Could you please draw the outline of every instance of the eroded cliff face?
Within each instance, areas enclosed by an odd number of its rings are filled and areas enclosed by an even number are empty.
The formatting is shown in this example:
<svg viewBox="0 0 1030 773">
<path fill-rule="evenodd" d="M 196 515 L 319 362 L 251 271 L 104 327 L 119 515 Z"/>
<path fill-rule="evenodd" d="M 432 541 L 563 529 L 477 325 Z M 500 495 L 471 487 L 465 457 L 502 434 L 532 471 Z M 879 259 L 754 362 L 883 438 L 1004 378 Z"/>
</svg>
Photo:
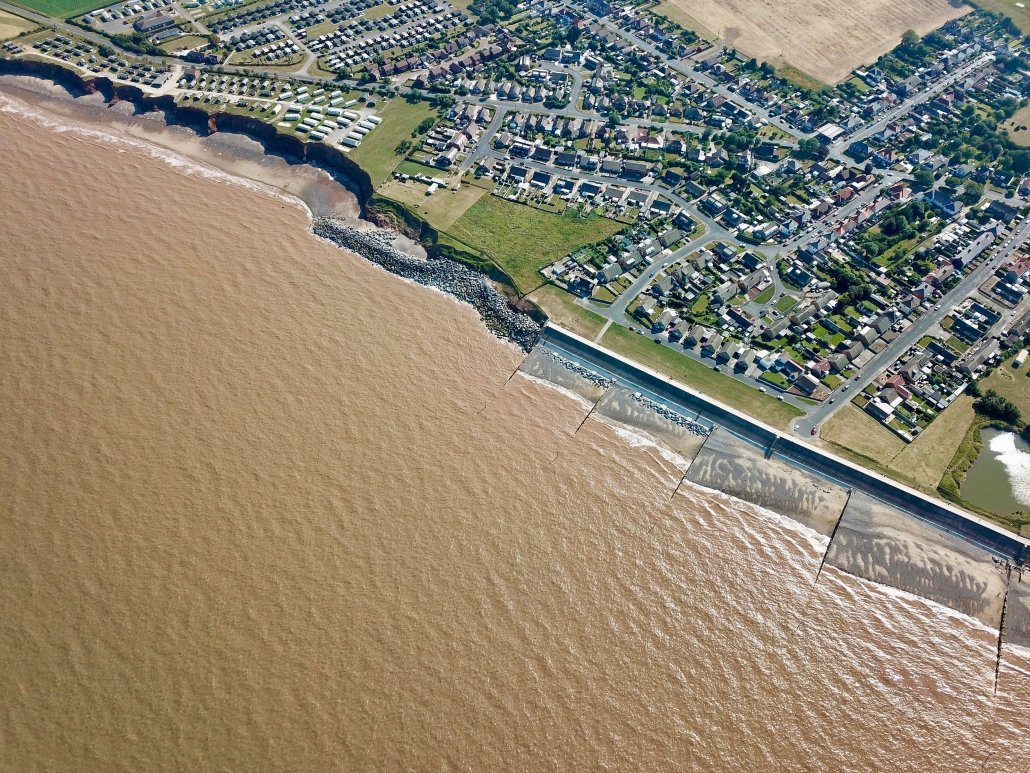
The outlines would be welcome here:
<svg viewBox="0 0 1030 773">
<path fill-rule="evenodd" d="M 46 78 L 76 94 L 100 94 L 110 103 L 130 101 L 138 113 L 156 109 L 162 111 L 170 124 L 187 127 L 204 136 L 221 131 L 240 133 L 260 142 L 268 153 L 303 162 L 313 162 L 342 177 L 347 185 L 356 194 L 363 212 L 373 192 L 372 180 L 363 169 L 338 149 L 316 142 L 305 142 L 296 137 L 279 132 L 274 126 L 253 117 L 225 112 L 209 112 L 197 107 L 177 104 L 171 95 L 152 96 L 132 85 L 117 83 L 103 76 L 86 78 L 71 70 L 52 63 L 21 59 L 0 59 L 0 74 L 29 76 Z"/>
</svg>

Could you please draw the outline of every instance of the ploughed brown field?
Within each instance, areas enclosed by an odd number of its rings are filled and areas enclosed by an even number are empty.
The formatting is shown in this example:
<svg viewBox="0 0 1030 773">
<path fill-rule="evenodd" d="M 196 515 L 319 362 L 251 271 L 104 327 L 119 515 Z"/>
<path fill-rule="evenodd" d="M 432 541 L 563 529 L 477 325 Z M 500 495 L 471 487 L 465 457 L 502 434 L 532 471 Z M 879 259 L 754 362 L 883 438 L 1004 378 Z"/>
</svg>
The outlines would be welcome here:
<svg viewBox="0 0 1030 773">
<path fill-rule="evenodd" d="M 665 0 L 661 8 L 669 17 L 700 32 L 718 36 L 722 41 L 755 58 L 777 65 L 788 64 L 826 83 L 839 82 L 855 67 L 871 62 L 898 43 L 903 32 L 911 28 L 922 35 L 973 9 L 958 0 Z"/>
</svg>

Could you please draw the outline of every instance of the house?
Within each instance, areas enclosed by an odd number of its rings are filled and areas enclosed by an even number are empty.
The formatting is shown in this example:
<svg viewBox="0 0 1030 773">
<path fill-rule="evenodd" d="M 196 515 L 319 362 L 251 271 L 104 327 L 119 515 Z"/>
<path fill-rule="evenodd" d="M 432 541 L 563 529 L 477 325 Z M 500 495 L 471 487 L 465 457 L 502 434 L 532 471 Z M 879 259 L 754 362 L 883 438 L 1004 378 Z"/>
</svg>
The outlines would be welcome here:
<svg viewBox="0 0 1030 773">
<path fill-rule="evenodd" d="M 954 199 L 948 194 L 940 189 L 934 189 L 925 196 L 928 203 L 945 217 L 950 218 L 956 217 L 962 210 L 962 204 Z"/>
<path fill-rule="evenodd" d="M 637 161 L 627 161 L 623 166 L 623 172 L 625 177 L 636 180 L 641 180 L 649 174 L 651 168 L 649 164 Z"/>
<path fill-rule="evenodd" d="M 701 355 L 704 357 L 714 357 L 715 355 L 722 347 L 724 339 L 722 335 L 718 333 L 712 333 L 705 342 L 704 341 L 701 347 Z"/>
<path fill-rule="evenodd" d="M 811 395 L 821 388 L 820 381 L 810 374 L 806 373 L 798 378 L 794 383 L 794 387 L 804 394 Z"/>
<path fill-rule="evenodd" d="M 740 355 L 734 365 L 734 370 L 738 372 L 743 373 L 749 370 L 755 362 L 757 355 L 754 349 L 749 348 Z"/>
<path fill-rule="evenodd" d="M 718 364 L 724 364 L 729 362 L 736 350 L 738 346 L 737 342 L 729 339 L 726 339 L 716 354 L 715 359 Z"/>
<path fill-rule="evenodd" d="M 624 273 L 624 269 L 617 262 L 608 264 L 598 271 L 596 275 L 599 282 L 606 284 L 612 281 L 620 276 Z"/>
<path fill-rule="evenodd" d="M 992 338 L 981 342 L 967 351 L 958 364 L 958 370 L 966 376 L 972 378 L 978 375 L 981 368 L 990 360 L 1000 354 L 1000 346 L 998 341 Z"/>
</svg>

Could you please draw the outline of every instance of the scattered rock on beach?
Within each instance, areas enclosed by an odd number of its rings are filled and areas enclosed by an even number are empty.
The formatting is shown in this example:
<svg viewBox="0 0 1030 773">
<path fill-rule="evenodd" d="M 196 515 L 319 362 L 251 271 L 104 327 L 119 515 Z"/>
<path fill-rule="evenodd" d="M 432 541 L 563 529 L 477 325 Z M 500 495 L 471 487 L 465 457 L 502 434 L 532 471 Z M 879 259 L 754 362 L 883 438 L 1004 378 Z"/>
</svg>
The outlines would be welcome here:
<svg viewBox="0 0 1030 773">
<path fill-rule="evenodd" d="M 646 408 L 654 412 L 687 431 L 688 433 L 699 436 L 706 436 L 710 434 L 711 428 L 687 418 L 679 413 L 672 410 L 642 395 L 634 394 L 634 399 Z"/>
<path fill-rule="evenodd" d="M 551 359 L 567 370 L 579 376 L 595 386 L 606 389 L 612 385 L 614 381 L 604 377 L 554 352 L 547 352 Z"/>
<path fill-rule="evenodd" d="M 432 258 L 423 259 L 411 256 L 392 246 L 396 234 L 382 229 L 357 229 L 330 218 L 316 218 L 312 227 L 315 234 L 359 255 L 397 275 L 446 292 L 467 303 L 477 310 L 489 331 L 501 338 L 509 340 L 527 352 L 533 348 L 541 332 L 541 326 L 527 315 L 513 309 L 506 298 L 495 289 L 484 275 L 466 266 L 445 258 Z"/>
</svg>

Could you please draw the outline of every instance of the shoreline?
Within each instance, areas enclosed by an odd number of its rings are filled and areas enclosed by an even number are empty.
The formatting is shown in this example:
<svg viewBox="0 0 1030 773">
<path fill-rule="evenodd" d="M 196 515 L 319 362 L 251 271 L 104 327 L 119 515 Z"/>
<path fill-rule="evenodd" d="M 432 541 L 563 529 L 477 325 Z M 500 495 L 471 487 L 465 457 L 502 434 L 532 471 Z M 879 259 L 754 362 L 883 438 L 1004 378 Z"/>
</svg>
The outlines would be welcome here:
<svg viewBox="0 0 1030 773">
<path fill-rule="evenodd" d="M 678 487 L 696 485 L 775 513 L 828 539 L 822 564 L 955 609 L 1000 632 L 1007 627 L 1006 642 L 1030 645 L 1030 593 L 985 561 L 985 548 L 1019 567 L 1030 557 L 1025 541 L 1019 551 L 994 550 L 961 529 L 956 531 L 882 500 L 860 502 L 863 486 L 828 474 L 811 460 L 820 456 L 840 463 L 835 457 L 789 442 L 778 434 L 765 444 L 753 436 L 767 429 L 758 421 L 701 396 L 702 406 L 672 400 L 654 384 L 675 382 L 616 356 L 621 363 L 648 375 L 650 381 L 619 385 L 606 370 L 590 372 L 595 363 L 571 360 L 557 364 L 579 382 L 571 391 L 590 405 L 600 421 L 643 434 L 658 447 L 676 454 L 686 471 Z M 269 195 L 284 197 L 306 209 L 312 234 L 397 276 L 446 294 L 475 308 L 487 332 L 520 348 L 529 355 L 518 368 L 561 387 L 560 381 L 526 368 L 535 354 L 548 346 L 548 331 L 496 287 L 484 271 L 448 258 L 424 240 L 414 240 L 376 223 L 394 219 L 374 209 L 374 196 L 335 165 L 326 165 L 318 158 L 290 154 L 287 147 L 249 133 L 246 125 L 257 124 L 286 140 L 273 127 L 230 113 L 232 128 L 221 129 L 213 115 L 203 126 L 191 120 L 202 109 L 186 108 L 186 122 L 177 107 L 165 110 L 150 97 L 137 101 L 103 89 L 75 88 L 49 74 L 19 74 L 32 82 L 0 77 L 0 89 L 8 85 L 44 116 L 87 117 L 109 130 L 132 128 L 128 136 L 235 179 L 253 182 Z M 932 550 L 946 552 L 961 576 L 958 584 L 938 574 Z M 736 432 L 723 421 L 726 410 L 752 431 Z M 858 478 L 878 478 L 862 468 L 847 465 Z M 1005 621 L 1003 604 L 1010 599 L 1017 613 Z M 338 157 L 341 152 L 318 143 L 310 143 Z M 817 477 L 830 486 L 812 485 Z M 913 529 L 912 517 L 925 527 Z M 946 505 L 953 515 L 968 517 Z M 63 69 L 42 64 L 44 70 Z"/>
<path fill-rule="evenodd" d="M 936 500 L 819 449 L 813 449 L 705 395 L 567 331 L 549 324 L 526 364 L 532 375 L 543 377 L 532 364 L 545 353 L 553 353 L 577 366 L 572 372 L 581 384 L 588 381 L 578 372 L 586 368 L 609 385 L 593 380 L 593 394 L 575 390 L 587 402 L 589 414 L 608 415 L 604 409 L 616 393 L 634 391 L 695 425 L 710 428 L 699 447 L 683 456 L 687 464 L 682 483 L 717 491 L 789 519 L 827 539 L 816 583 L 827 565 L 851 575 L 927 599 L 971 617 L 997 633 L 999 664 L 1003 645 L 1030 646 L 1030 541 L 943 501 Z M 635 428 L 640 423 L 624 415 L 615 417 Z"/>
<path fill-rule="evenodd" d="M 413 226 L 377 211 L 372 204 L 374 193 L 369 176 L 342 152 L 321 143 L 307 142 L 285 135 L 265 122 L 231 113 L 208 113 L 197 108 L 179 106 L 169 97 L 149 97 L 137 88 L 113 83 L 107 78 L 84 79 L 74 72 L 49 63 L 0 59 L 0 78 L 27 78 L 53 87 L 52 92 L 11 84 L 21 97 L 34 94 L 34 107 L 52 113 L 57 105 L 124 131 L 127 124 L 137 128 L 129 136 L 181 155 L 233 177 L 245 179 L 294 198 L 308 209 L 313 234 L 400 277 L 446 293 L 476 309 L 488 332 L 528 353 L 536 342 L 546 316 L 531 303 L 507 294 L 504 281 L 435 250 L 435 232 L 424 223 L 415 235 Z M 158 130 L 187 132 L 189 136 L 163 142 L 142 128 L 148 120 Z M 222 147 L 208 147 L 225 139 Z M 132 105 L 131 112 L 117 106 Z"/>
</svg>

